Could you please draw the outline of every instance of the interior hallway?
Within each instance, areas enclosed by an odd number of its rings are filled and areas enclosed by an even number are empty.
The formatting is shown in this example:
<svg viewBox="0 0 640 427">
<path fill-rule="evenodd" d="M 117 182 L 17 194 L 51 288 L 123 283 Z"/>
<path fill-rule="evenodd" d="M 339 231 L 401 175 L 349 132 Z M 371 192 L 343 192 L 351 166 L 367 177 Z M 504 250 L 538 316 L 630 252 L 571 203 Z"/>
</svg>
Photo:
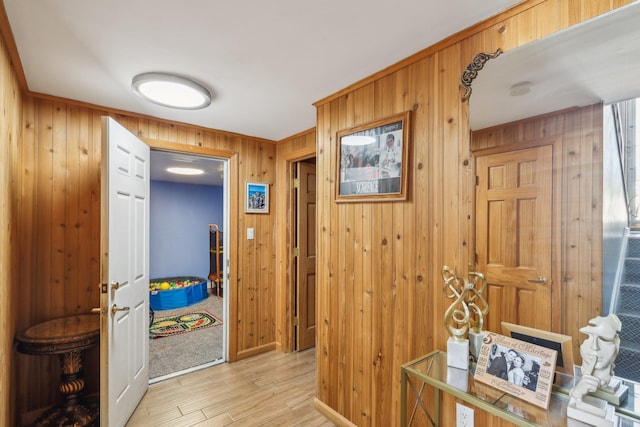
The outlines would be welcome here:
<svg viewBox="0 0 640 427">
<path fill-rule="evenodd" d="M 126 426 L 130 427 L 171 426 L 307 426 L 336 426 L 314 408 L 315 384 L 316 348 L 302 352 L 285 354 L 273 351 L 230 364 L 218 365 L 151 385 Z"/>
</svg>

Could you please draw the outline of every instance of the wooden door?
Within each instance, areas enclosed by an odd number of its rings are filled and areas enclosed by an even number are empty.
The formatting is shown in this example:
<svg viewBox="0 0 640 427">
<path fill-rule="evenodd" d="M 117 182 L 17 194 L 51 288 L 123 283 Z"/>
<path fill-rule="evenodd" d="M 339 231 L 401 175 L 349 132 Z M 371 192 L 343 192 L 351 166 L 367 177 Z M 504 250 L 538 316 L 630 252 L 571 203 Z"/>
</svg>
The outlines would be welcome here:
<svg viewBox="0 0 640 427">
<path fill-rule="evenodd" d="M 552 205 L 552 145 L 477 157 L 476 218 L 476 233 L 477 271 L 486 274 L 488 285 L 486 295 L 489 306 L 487 329 L 501 333 L 501 321 L 547 330 L 551 329 L 551 288 L 554 284 L 551 279 Z"/>
<path fill-rule="evenodd" d="M 148 388 L 149 376 L 149 274 L 149 203 L 150 181 L 149 167 L 150 153 L 149 147 L 112 119 L 104 117 L 102 128 L 103 139 L 101 252 L 103 257 L 101 267 L 102 292 L 101 297 L 101 382 L 100 425 L 107 427 L 117 427 L 124 426 Z"/>
<path fill-rule="evenodd" d="M 296 330 L 297 350 L 300 351 L 315 346 L 316 332 L 316 312 L 315 308 L 316 300 L 316 170 L 315 164 L 299 162 L 297 168 L 298 183 L 297 190 L 297 241 L 298 255 L 296 259 L 296 310 L 297 326 Z"/>
</svg>

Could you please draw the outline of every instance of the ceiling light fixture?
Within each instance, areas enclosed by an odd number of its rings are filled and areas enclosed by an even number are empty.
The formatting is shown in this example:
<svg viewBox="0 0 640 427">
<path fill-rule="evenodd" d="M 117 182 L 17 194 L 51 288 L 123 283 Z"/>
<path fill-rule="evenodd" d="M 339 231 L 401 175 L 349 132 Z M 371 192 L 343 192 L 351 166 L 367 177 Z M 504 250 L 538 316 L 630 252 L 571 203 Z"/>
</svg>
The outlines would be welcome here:
<svg viewBox="0 0 640 427">
<path fill-rule="evenodd" d="M 531 92 L 531 88 L 532 86 L 531 82 L 528 82 L 524 81 L 526 82 L 521 82 L 513 85 L 509 90 L 510 97 L 511 96 L 522 96 L 527 94 Z"/>
<path fill-rule="evenodd" d="M 139 96 L 153 103 L 164 106 L 174 108 L 191 110 L 192 109 L 201 109 L 210 105 L 211 101 L 211 94 L 209 90 L 200 84 L 189 79 L 171 74 L 151 72 L 137 75 L 132 79 L 132 89 Z"/>
<path fill-rule="evenodd" d="M 194 168 L 176 167 L 172 167 L 165 169 L 169 172 L 174 174 L 185 175 L 200 175 L 204 173 L 205 172 L 201 169 Z"/>
</svg>

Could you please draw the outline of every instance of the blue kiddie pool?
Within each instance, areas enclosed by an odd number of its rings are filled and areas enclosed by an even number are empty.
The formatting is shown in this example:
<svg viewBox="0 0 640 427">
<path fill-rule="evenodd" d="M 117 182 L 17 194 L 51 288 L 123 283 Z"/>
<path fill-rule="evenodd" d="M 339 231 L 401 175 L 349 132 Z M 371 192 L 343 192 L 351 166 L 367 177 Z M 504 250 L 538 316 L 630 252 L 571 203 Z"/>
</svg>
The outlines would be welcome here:
<svg viewBox="0 0 640 427">
<path fill-rule="evenodd" d="M 181 277 L 169 277 L 152 279 L 149 286 L 150 292 L 150 305 L 152 310 L 165 310 L 178 308 L 194 304 L 207 298 L 208 296 L 207 280 L 203 278 L 191 276 L 183 276 Z"/>
</svg>

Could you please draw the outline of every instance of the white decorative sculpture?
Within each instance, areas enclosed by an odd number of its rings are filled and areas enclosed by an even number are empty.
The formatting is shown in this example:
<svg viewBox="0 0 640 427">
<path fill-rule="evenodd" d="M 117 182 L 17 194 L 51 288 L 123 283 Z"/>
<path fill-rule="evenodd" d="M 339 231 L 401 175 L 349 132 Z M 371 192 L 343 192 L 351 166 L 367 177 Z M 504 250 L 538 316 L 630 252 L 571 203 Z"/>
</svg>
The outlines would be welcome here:
<svg viewBox="0 0 640 427">
<path fill-rule="evenodd" d="M 486 278 L 480 273 L 470 272 L 469 276 L 473 279 L 469 280 L 457 276 L 453 270 L 447 266 L 443 266 L 441 271 L 444 284 L 444 290 L 447 298 L 454 300 L 445 313 L 444 323 L 449 335 L 447 346 L 447 356 L 448 366 L 467 370 L 469 365 L 470 344 L 469 342 L 471 337 L 471 352 L 476 358 L 482 343 L 482 329 L 484 318 L 488 312 L 488 305 L 482 295 L 486 287 Z M 481 282 L 481 286 L 477 287 L 479 281 Z"/>
<path fill-rule="evenodd" d="M 581 368 L 581 377 L 570 391 L 570 401 L 567 411 L 568 417 L 578 420 L 589 425 L 601 427 L 609 427 L 617 425 L 617 419 L 614 408 L 602 399 L 588 395 L 603 389 L 607 389 L 612 380 L 614 363 L 619 350 L 619 334 L 622 326 L 618 317 L 614 313 L 604 317 L 599 316 L 589 321 L 587 326 L 581 328 L 580 332 L 588 335 L 581 345 L 580 350 L 583 361 Z"/>
</svg>

